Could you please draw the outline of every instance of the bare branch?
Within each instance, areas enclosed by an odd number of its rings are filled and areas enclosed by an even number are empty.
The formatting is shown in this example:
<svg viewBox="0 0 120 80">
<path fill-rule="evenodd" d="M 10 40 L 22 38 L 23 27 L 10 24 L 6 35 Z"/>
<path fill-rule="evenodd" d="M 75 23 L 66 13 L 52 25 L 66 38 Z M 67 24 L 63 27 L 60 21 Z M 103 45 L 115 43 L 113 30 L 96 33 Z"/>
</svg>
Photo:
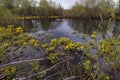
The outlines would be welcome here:
<svg viewBox="0 0 120 80">
<path fill-rule="evenodd" d="M 77 78 L 80 78 L 82 76 L 72 76 L 68 77 L 65 79 L 63 80 L 69 80 Z"/>
<path fill-rule="evenodd" d="M 4 74 L 0 75 L 0 80 L 1 80 L 5 79 L 3 78 L 6 77 L 6 75 L 2 75 Z"/>
<path fill-rule="evenodd" d="M 58 74 L 60 74 L 60 72 L 58 72 L 56 73 L 51 75 L 43 79 L 43 80 L 47 80 L 52 77 Z"/>
<path fill-rule="evenodd" d="M 42 73 L 46 73 L 46 72 L 51 70 L 56 67 L 56 66 L 69 60 L 73 58 L 72 57 L 65 59 L 59 62 L 52 66 L 52 67 L 40 72 L 30 75 L 27 77 L 16 78 L 12 80 L 25 80 L 25 79 L 33 77 L 38 75 Z"/>
<path fill-rule="evenodd" d="M 26 80 L 26 77 L 22 77 L 13 79 L 11 80 Z"/>
<path fill-rule="evenodd" d="M 6 64 L 0 66 L 0 68 L 5 67 L 11 65 L 13 65 L 21 63 L 26 63 L 30 62 L 39 61 L 45 60 L 45 58 L 39 58 L 41 59 L 36 59 L 28 60 L 16 61 L 18 62 L 13 62 Z"/>
</svg>

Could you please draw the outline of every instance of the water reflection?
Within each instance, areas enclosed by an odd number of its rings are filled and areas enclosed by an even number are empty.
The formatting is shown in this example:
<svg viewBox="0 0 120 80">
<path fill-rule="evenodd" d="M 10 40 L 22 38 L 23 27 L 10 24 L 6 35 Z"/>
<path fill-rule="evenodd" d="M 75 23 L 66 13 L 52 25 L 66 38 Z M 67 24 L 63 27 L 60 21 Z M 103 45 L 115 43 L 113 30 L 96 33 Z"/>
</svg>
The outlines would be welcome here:
<svg viewBox="0 0 120 80">
<path fill-rule="evenodd" d="M 22 26 L 24 27 L 25 31 L 30 32 L 32 33 L 40 30 L 41 31 L 48 31 L 49 29 L 53 29 L 57 27 L 61 22 L 60 20 L 52 19 L 42 19 L 40 20 L 26 20 L 22 21 Z"/>
<path fill-rule="evenodd" d="M 94 31 L 98 31 L 98 25 L 102 23 L 101 22 L 100 20 L 77 20 L 79 19 L 75 20 L 77 19 L 71 20 L 73 19 L 69 20 L 69 25 L 75 30 L 80 31 L 78 32 L 83 32 L 85 34 L 90 34 Z M 105 31 L 107 28 L 106 27 L 102 30 Z M 105 21 L 105 23 L 106 23 L 106 22 Z"/>
<path fill-rule="evenodd" d="M 114 35 L 115 36 L 120 35 L 120 20 L 118 23 L 116 20 L 115 25 L 116 26 L 113 31 Z"/>
<path fill-rule="evenodd" d="M 90 40 L 90 36 L 93 31 L 98 31 L 99 29 L 98 25 L 100 24 L 105 27 L 102 27 L 99 35 L 98 37 L 100 38 L 105 37 L 106 37 L 107 34 L 111 36 L 112 35 L 119 35 L 120 27 L 120 26 L 119 22 L 113 21 L 110 27 L 113 29 L 111 30 L 113 31 L 109 32 L 108 25 L 108 21 L 104 21 L 104 25 L 100 20 L 87 20 L 71 19 L 43 19 L 39 20 L 31 20 L 23 21 L 22 24 L 27 32 L 34 33 L 38 38 L 37 34 L 38 32 L 42 32 L 51 33 L 55 38 L 59 38 L 65 36 L 72 39 L 72 40 L 77 41 L 82 41 L 88 42 Z M 82 37 L 83 37 L 83 35 L 87 35 L 86 36 L 84 39 L 84 41 Z M 76 33 L 77 34 L 72 34 L 73 32 L 74 30 Z M 110 33 L 112 32 L 115 34 Z"/>
<path fill-rule="evenodd" d="M 29 32 L 33 32 L 39 29 L 40 31 L 41 27 L 39 25 L 39 21 L 35 20 L 24 20 L 26 21 L 22 21 L 22 25 L 25 31 Z"/>
</svg>

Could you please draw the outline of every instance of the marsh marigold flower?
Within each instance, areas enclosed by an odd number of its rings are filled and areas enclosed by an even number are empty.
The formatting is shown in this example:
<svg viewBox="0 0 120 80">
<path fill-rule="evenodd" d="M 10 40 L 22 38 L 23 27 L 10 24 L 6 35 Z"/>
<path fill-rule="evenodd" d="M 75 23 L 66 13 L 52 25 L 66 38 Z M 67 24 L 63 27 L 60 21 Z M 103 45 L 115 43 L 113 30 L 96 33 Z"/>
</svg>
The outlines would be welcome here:
<svg viewBox="0 0 120 80">
<path fill-rule="evenodd" d="M 19 27 L 17 28 L 16 29 L 16 33 L 22 33 L 23 32 L 23 28 Z"/>
</svg>

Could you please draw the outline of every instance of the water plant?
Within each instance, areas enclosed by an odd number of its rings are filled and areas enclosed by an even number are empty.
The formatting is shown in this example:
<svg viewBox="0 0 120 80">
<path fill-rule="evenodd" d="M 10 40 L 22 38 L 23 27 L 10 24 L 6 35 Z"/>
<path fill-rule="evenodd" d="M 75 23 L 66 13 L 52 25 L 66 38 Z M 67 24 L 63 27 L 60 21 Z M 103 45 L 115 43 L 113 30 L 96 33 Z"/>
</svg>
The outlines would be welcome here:
<svg viewBox="0 0 120 80">
<path fill-rule="evenodd" d="M 9 50 L 9 49 L 13 48 L 14 49 L 15 48 L 18 50 L 26 47 L 32 45 L 30 46 L 37 47 L 39 44 L 38 45 L 39 41 L 35 39 L 33 38 L 35 37 L 30 37 L 26 34 L 24 32 L 23 28 L 19 27 L 16 28 L 12 25 L 10 25 L 7 27 L 2 26 L 4 27 L 0 27 L 0 43 L 1 41 L 0 46 L 1 46 L 0 49 L 0 57 L 4 57 L 3 56 L 8 54 L 7 50 L 8 52 Z M 19 48 L 16 48 L 17 46 Z M 11 52 L 11 50 L 9 51 Z"/>
<path fill-rule="evenodd" d="M 63 77 L 73 76 L 77 76 L 74 78 L 77 78 L 81 80 L 85 79 L 98 80 L 109 80 L 115 77 L 113 76 L 115 75 L 108 74 L 112 72 L 119 74 L 120 74 L 118 71 L 120 64 L 119 66 L 120 57 L 119 52 L 120 54 L 120 36 L 115 36 L 117 37 L 111 36 L 113 37 L 108 37 L 105 39 L 96 40 L 97 36 L 97 32 L 93 32 L 91 35 L 91 41 L 88 43 L 82 43 L 73 41 L 70 39 L 65 37 L 57 38 L 59 39 L 54 38 L 47 42 L 44 40 L 38 40 L 33 36 L 30 34 L 24 33 L 24 30 L 21 28 L 20 27 L 16 28 L 12 25 L 11 25 L 7 27 L 0 27 L 0 43 L 0 60 L 2 61 L 1 65 L 5 65 L 3 64 L 8 62 L 3 61 L 3 58 L 7 59 L 6 58 L 6 57 L 11 51 L 16 52 L 22 51 L 23 54 L 25 48 L 29 46 L 29 47 L 33 47 L 33 49 L 37 48 L 41 48 L 43 49 L 45 54 L 42 56 L 40 57 L 44 57 L 44 60 L 42 61 L 35 61 L 29 60 L 31 61 L 30 64 L 26 64 L 26 61 L 25 64 L 25 69 L 23 69 L 25 76 L 29 75 L 27 69 L 28 65 L 31 65 L 31 68 L 32 72 L 30 72 L 30 76 L 27 77 L 31 78 L 36 77 L 40 79 L 47 78 L 51 78 L 51 80 L 54 78 L 50 76 L 54 73 L 55 73 L 58 77 L 54 76 L 55 79 L 63 79 Z M 8 66 L 4 66 L 6 67 L 2 70 L 5 73 L 0 73 L 7 76 L 7 80 L 12 79 L 16 77 L 22 76 L 24 75 L 20 74 L 20 70 L 18 70 L 23 68 L 15 67 L 13 66 L 12 68 Z M 106 66 L 108 66 L 108 70 L 106 69 L 105 71 Z M 103 62 L 99 61 L 100 58 L 100 61 L 102 58 Z M 58 76 L 60 74 L 65 74 L 63 75 Z M 14 53 L 14 56 L 18 55 Z M 21 65 L 19 64 L 18 64 L 15 62 L 17 65 Z M 94 51 L 94 54 L 91 52 Z M 78 71 L 77 73 L 75 72 Z M 8 74 L 11 73 L 13 74 Z M 37 76 L 32 76 L 35 75 Z"/>
</svg>

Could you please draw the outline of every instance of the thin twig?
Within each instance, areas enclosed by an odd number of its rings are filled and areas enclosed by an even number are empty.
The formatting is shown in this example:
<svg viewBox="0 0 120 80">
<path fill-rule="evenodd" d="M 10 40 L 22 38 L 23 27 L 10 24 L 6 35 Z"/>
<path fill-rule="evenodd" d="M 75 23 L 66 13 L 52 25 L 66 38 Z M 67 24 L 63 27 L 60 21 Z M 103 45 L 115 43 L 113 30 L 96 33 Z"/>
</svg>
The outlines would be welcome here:
<svg viewBox="0 0 120 80">
<path fill-rule="evenodd" d="M 95 73 L 95 76 L 92 78 L 95 80 L 96 76 L 97 77 L 99 70 L 99 68 L 98 68 Z"/>
<path fill-rule="evenodd" d="M 0 75 L 0 80 L 3 80 L 6 76 L 7 75 L 2 75 L 4 74 Z"/>
<path fill-rule="evenodd" d="M 97 76 L 99 72 L 99 67 L 97 69 L 95 73 L 95 76 L 92 78 L 95 80 L 95 79 Z M 97 63 L 98 67 L 99 66 L 99 63 L 98 62 L 96 59 Z"/>
<path fill-rule="evenodd" d="M 88 77 L 89 79 L 89 75 L 87 76 L 82 80 L 87 80 Z"/>
<path fill-rule="evenodd" d="M 22 77 L 13 79 L 11 80 L 26 80 L 26 77 Z"/>
<path fill-rule="evenodd" d="M 65 59 L 59 62 L 52 66 L 52 67 L 40 72 L 30 75 L 27 77 L 16 78 L 12 80 L 25 80 L 25 79 L 33 77 L 38 75 L 42 73 L 46 73 L 46 72 L 51 70 L 56 67 L 56 66 L 69 60 L 73 58 L 72 57 Z"/>
<path fill-rule="evenodd" d="M 28 62 L 41 61 L 46 59 L 44 58 L 39 58 L 41 59 L 37 59 L 25 60 L 14 62 L 13 62 L 6 64 L 1 65 L 0 68 L 5 67 L 11 65 L 19 64 L 20 63 L 25 63 L 23 62 L 28 63 Z"/>
<path fill-rule="evenodd" d="M 69 80 L 77 78 L 80 78 L 82 76 L 72 76 L 68 77 L 65 79 L 63 80 Z"/>
<path fill-rule="evenodd" d="M 56 72 L 58 73 L 55 73 L 43 79 L 43 80 L 47 80 L 52 77 L 58 74 L 60 74 L 60 72 Z"/>
</svg>

